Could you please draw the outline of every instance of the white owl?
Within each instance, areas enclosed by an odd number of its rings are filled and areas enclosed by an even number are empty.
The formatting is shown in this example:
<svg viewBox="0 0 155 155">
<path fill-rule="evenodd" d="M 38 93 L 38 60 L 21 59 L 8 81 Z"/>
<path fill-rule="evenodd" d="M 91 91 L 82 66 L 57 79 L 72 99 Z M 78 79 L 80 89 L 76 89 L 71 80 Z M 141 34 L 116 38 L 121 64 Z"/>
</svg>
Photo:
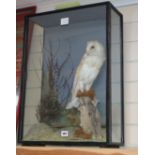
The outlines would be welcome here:
<svg viewBox="0 0 155 155">
<path fill-rule="evenodd" d="M 82 92 L 90 90 L 90 89 L 92 86 L 99 73 L 102 66 L 106 59 L 106 57 L 105 50 L 103 46 L 100 42 L 96 41 L 89 41 L 87 44 L 86 51 L 82 58 L 80 63 L 77 68 L 76 71 L 73 84 L 72 90 L 72 94 L 71 101 L 67 104 L 66 109 L 70 109 L 74 107 L 76 108 L 80 105 L 79 98 L 76 96 L 78 91 L 80 91 Z"/>
</svg>

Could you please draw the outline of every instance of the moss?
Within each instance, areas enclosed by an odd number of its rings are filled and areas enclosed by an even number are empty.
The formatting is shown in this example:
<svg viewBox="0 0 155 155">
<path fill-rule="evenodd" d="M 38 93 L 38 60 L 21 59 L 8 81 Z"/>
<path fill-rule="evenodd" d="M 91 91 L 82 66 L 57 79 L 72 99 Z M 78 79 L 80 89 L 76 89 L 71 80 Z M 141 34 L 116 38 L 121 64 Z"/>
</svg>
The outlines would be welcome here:
<svg viewBox="0 0 155 155">
<path fill-rule="evenodd" d="M 58 118 L 60 115 L 61 111 L 61 107 L 55 96 L 51 95 L 44 95 L 46 96 L 42 97 L 40 105 L 38 106 L 36 115 L 38 119 L 38 120 L 41 124 L 42 122 L 48 124 L 52 121 L 50 120 L 54 120 L 58 119 Z"/>
</svg>

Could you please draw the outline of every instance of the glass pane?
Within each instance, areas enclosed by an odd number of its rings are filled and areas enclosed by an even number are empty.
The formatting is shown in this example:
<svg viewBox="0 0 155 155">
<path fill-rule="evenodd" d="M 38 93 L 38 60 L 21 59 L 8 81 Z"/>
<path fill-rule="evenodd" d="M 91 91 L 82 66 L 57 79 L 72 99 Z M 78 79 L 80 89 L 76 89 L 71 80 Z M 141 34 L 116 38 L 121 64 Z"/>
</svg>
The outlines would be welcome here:
<svg viewBox="0 0 155 155">
<path fill-rule="evenodd" d="M 28 68 L 26 88 L 24 127 L 24 140 L 37 141 L 93 141 L 106 142 L 106 130 L 105 126 L 106 114 L 106 40 L 106 17 L 105 6 L 99 6 L 97 7 L 87 8 L 83 9 L 44 15 L 31 17 L 30 21 L 34 23 L 30 48 L 28 63 Z"/>
<path fill-rule="evenodd" d="M 121 142 L 121 104 L 121 41 L 120 22 L 120 17 L 115 11 L 111 10 L 111 88 L 112 92 L 111 97 L 112 95 L 112 142 Z"/>
<path fill-rule="evenodd" d="M 29 37 L 28 54 L 27 75 L 25 100 L 24 125 L 24 139 L 28 136 L 31 129 L 31 126 L 37 124 L 38 122 L 36 113 L 38 111 L 36 110 L 40 102 L 41 96 L 41 90 L 42 72 L 42 66 L 43 48 L 43 27 L 42 27 L 37 24 L 30 22 L 29 31 Z"/>
</svg>

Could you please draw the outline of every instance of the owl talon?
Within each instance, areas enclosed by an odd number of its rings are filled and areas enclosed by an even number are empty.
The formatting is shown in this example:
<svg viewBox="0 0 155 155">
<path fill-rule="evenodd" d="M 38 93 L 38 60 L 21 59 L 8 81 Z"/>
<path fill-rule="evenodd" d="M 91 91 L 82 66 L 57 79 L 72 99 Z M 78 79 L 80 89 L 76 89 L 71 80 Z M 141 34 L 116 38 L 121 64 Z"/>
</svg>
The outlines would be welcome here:
<svg viewBox="0 0 155 155">
<path fill-rule="evenodd" d="M 92 99 L 90 100 L 94 100 L 95 96 L 95 92 L 91 89 L 90 90 L 82 92 L 80 91 L 82 90 L 78 90 L 76 97 L 88 97 Z"/>
</svg>

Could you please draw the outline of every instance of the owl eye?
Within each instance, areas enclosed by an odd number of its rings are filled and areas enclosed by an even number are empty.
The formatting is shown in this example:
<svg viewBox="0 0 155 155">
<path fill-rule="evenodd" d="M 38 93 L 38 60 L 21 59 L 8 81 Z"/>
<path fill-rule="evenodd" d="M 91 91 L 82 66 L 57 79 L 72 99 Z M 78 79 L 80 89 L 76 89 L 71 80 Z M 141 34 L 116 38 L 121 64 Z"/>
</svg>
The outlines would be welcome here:
<svg viewBox="0 0 155 155">
<path fill-rule="evenodd" d="M 91 49 L 94 49 L 95 48 L 94 44 L 92 47 L 91 45 Z"/>
</svg>

